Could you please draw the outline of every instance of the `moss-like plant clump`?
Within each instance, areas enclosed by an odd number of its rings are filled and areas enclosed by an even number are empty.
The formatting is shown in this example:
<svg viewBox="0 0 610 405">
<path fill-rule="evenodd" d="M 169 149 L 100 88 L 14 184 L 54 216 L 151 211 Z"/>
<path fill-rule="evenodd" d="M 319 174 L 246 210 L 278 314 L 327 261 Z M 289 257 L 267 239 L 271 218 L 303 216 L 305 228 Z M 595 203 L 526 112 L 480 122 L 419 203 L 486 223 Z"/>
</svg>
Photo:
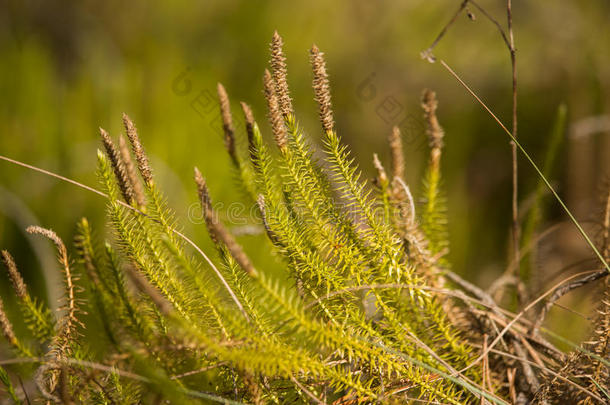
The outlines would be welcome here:
<svg viewBox="0 0 610 405">
<path fill-rule="evenodd" d="M 276 280 L 253 262 L 217 216 L 203 173 L 195 169 L 195 183 L 209 234 L 217 250 L 211 257 L 176 228 L 176 220 L 164 200 L 133 122 L 125 115 L 123 119 L 130 148 L 122 137 L 117 146 L 106 131 L 100 130 L 105 153 L 98 152 L 98 175 L 108 202 L 108 217 L 114 240 L 98 241 L 85 218 L 79 224 L 71 261 L 62 239 L 48 229 L 33 226 L 28 230 L 54 242 L 66 285 L 61 315 L 55 318 L 48 308 L 30 294 L 9 252 L 1 252 L 32 338 L 17 336 L 0 302 L 0 327 L 23 365 L 11 371 L 36 383 L 26 392 L 0 367 L 0 379 L 14 403 L 33 402 L 33 396 L 49 403 L 248 403 L 441 403 L 445 404 L 494 403 L 603 403 L 609 400 L 608 337 L 610 330 L 608 287 L 596 323 L 596 339 L 567 356 L 539 334 L 540 323 L 501 309 L 490 295 L 451 272 L 440 164 L 445 133 L 437 116 L 438 99 L 430 89 L 423 92 L 422 105 L 430 149 L 421 210 L 405 181 L 401 133 L 396 127 L 388 137 L 392 160 L 388 172 L 375 154 L 376 179 L 368 185 L 336 130 L 326 62 L 316 45 L 310 50 L 314 90 L 322 129 L 323 155 L 314 154 L 312 142 L 306 138 L 291 104 L 281 37 L 276 32 L 271 43 L 271 71 L 265 71 L 263 82 L 275 147 L 267 145 L 248 105 L 241 102 L 246 124 L 244 134 L 235 133 L 228 94 L 220 84 L 218 91 L 226 148 L 248 198 L 257 208 L 270 246 L 291 282 Z M 607 262 L 610 207 L 606 207 L 603 240 L 598 248 Z M 104 333 L 94 336 L 86 329 L 89 323 Z M 605 277 L 604 269 L 594 277 Z"/>
</svg>

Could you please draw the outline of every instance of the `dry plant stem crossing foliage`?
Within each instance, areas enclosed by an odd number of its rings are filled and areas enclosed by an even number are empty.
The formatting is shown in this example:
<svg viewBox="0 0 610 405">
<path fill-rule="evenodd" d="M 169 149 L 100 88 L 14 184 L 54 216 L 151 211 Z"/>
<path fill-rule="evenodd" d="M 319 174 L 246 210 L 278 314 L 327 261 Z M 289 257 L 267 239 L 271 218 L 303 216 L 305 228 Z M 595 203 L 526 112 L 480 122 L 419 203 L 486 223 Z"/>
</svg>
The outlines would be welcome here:
<svg viewBox="0 0 610 405">
<path fill-rule="evenodd" d="M 322 53 L 315 45 L 310 51 L 314 97 L 317 102 L 325 156 L 318 162 L 292 108 L 282 38 L 275 32 L 272 39 L 270 69 L 262 77 L 276 154 L 265 141 L 249 105 L 241 103 L 247 127 L 244 134 L 236 133 L 226 88 L 217 85 L 226 149 L 247 197 L 258 207 L 271 248 L 289 283 L 272 279 L 269 272 L 254 263 L 239 242 L 219 220 L 202 173 L 195 168 L 195 183 L 210 238 L 216 249 L 215 261 L 181 232 L 156 183 L 134 123 L 124 114 L 123 119 L 131 151 L 120 137 L 118 149 L 108 133 L 100 131 L 105 154 L 98 152 L 98 173 L 103 192 L 4 156 L 0 159 L 70 182 L 107 198 L 109 223 L 114 240 L 100 242 L 85 219 L 79 222 L 73 261 L 61 239 L 50 230 L 32 226 L 28 231 L 48 237 L 56 246 L 65 284 L 63 311 L 52 315 L 46 305 L 31 297 L 10 253 L 1 252 L 30 336 L 18 336 L 0 300 L 0 328 L 18 359 L 0 362 L 0 381 L 17 404 L 31 397 L 51 403 L 150 403 L 167 399 L 174 403 L 379 403 L 505 404 L 510 403 L 601 403 L 608 400 L 608 334 L 610 330 L 608 284 L 591 341 L 567 356 L 545 339 L 541 325 L 547 310 L 559 296 L 606 274 L 600 272 L 566 279 L 532 301 L 517 315 L 502 309 L 490 295 L 450 270 L 441 169 L 444 131 L 439 122 L 436 94 L 426 89 L 421 99 L 430 147 L 421 208 L 417 204 L 405 180 L 405 164 L 400 131 L 395 127 L 389 135 L 390 171 L 373 155 L 377 176 L 372 186 L 361 180 L 359 168 L 340 139 L 333 115 L 328 70 Z M 596 249 L 607 266 L 610 225 L 610 196 L 606 203 L 600 243 Z M 12 386 L 15 375 L 35 381 L 37 390 Z M 536 317 L 528 318 L 529 311 L 548 297 L 546 307 Z M 9 374 L 1 367 L 21 363 Z M 517 148 L 516 121 L 511 134 Z M 348 202 L 351 214 L 345 213 L 342 203 Z"/>
<path fill-rule="evenodd" d="M 512 185 L 511 206 L 512 216 L 511 221 L 512 255 L 512 262 L 516 264 L 521 263 L 520 246 L 520 232 L 518 189 L 518 151 L 517 144 L 518 116 L 517 67 L 516 50 L 513 29 L 512 0 L 506 0 L 506 12 L 507 24 L 506 31 L 497 20 L 474 0 L 464 0 L 448 23 L 443 28 L 430 47 L 421 53 L 421 57 L 433 63 L 437 60 L 433 54 L 433 50 L 461 14 L 466 13 L 471 20 L 475 20 L 474 14 L 467 8 L 469 4 L 473 6 L 479 11 L 491 22 L 496 26 L 509 52 L 511 64 L 512 102 L 511 159 L 512 163 L 511 172 Z M 528 293 L 520 277 L 519 266 L 508 265 L 504 276 L 501 280 L 516 284 L 519 300 L 522 305 L 528 300 Z"/>
</svg>

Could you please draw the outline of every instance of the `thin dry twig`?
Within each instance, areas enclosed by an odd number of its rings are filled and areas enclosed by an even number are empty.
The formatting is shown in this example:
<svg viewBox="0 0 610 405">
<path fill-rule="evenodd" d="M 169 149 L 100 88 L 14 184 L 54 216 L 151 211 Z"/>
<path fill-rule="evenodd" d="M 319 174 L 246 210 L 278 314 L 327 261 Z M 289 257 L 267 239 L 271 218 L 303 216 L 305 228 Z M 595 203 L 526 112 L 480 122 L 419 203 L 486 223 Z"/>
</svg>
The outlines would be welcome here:
<svg viewBox="0 0 610 405">
<path fill-rule="evenodd" d="M 445 35 L 448 30 L 455 22 L 461 13 L 465 10 L 469 0 L 463 0 L 458 9 L 454 14 L 447 24 L 443 27 L 433 42 L 426 50 L 422 51 L 420 55 L 424 59 L 428 60 L 431 63 L 435 63 L 436 59 L 433 54 L 433 51 L 436 46 Z"/>
<path fill-rule="evenodd" d="M 516 58 L 512 20 L 512 0 L 507 0 L 507 17 L 509 41 L 509 49 L 511 61 L 512 81 L 512 131 L 511 150 L 512 172 L 512 196 L 511 200 L 512 210 L 512 231 L 513 259 L 516 263 L 520 263 L 520 256 L 519 252 L 520 244 L 520 228 L 518 208 L 518 164 L 517 147 L 516 143 L 518 123 L 517 116 L 517 81 Z M 524 294 L 525 288 L 518 288 L 519 298 L 522 304 L 527 300 L 527 296 Z M 514 272 L 518 282 L 519 287 L 521 283 L 519 265 Z"/>
<path fill-rule="evenodd" d="M 227 365 L 229 363 L 225 361 L 226 362 L 221 362 L 205 367 L 195 370 L 193 370 L 172 376 L 170 379 L 174 380 L 206 372 L 213 369 Z"/>
<path fill-rule="evenodd" d="M 563 280 L 539 296 L 539 297 L 532 301 L 522 310 L 509 322 L 505 326 L 496 337 L 489 346 L 486 352 L 481 355 L 470 364 L 466 367 L 459 371 L 463 372 L 477 364 L 482 361 L 484 357 L 503 337 L 508 331 L 517 321 L 523 317 L 523 315 L 556 289 L 562 285 L 569 282 L 575 278 L 577 278 L 583 275 L 582 273 L 579 273 Z"/>
<path fill-rule="evenodd" d="M 545 185 L 553 195 L 556 200 L 587 243 L 596 256 L 607 270 L 610 271 L 610 265 L 597 248 L 583 228 L 563 201 L 555 189 L 544 175 L 538 166 L 523 147 L 502 122 L 482 100 L 462 79 L 445 61 L 441 60 L 440 63 L 475 99 L 490 115 L 494 119 L 507 135 L 511 138 L 541 179 Z"/>
<path fill-rule="evenodd" d="M 601 238 L 602 254 L 608 261 L 610 257 L 610 187 L 609 185 L 606 197 L 605 202 L 604 218 L 602 226 L 602 236 Z"/>
<path fill-rule="evenodd" d="M 509 387 L 509 394 L 511 398 L 512 403 L 515 404 L 517 403 L 517 399 L 516 388 L 515 384 L 516 368 L 509 368 L 506 370 Z"/>
<path fill-rule="evenodd" d="M 475 1 L 473 0 L 469 0 L 468 3 L 471 4 L 476 8 L 490 21 L 496 26 L 503 40 L 507 47 L 508 48 L 510 49 L 510 43 L 506 33 L 504 29 L 498 21 L 489 13 Z"/>
<path fill-rule="evenodd" d="M 491 349 L 490 352 L 509 358 L 516 360 L 521 360 L 528 363 L 532 366 L 540 369 L 543 371 L 552 375 L 558 379 L 572 386 L 582 392 L 603 403 L 605 403 L 602 398 L 597 395 L 586 388 L 581 386 L 567 378 L 556 372 L 552 370 L 547 367 L 542 368 L 536 363 L 526 359 L 521 359 L 517 356 L 510 353 L 505 352 L 495 349 Z M 516 375 L 516 369 L 510 367 L 507 371 L 509 384 L 509 388 L 514 389 L 514 387 L 510 387 L 514 384 L 515 373 Z M 513 396 L 512 390 L 510 394 L 514 404 L 515 403 L 516 393 L 514 397 Z"/>
<path fill-rule="evenodd" d="M 318 397 L 309 390 L 304 386 L 295 378 L 292 376 L 290 376 L 291 381 L 301 390 L 311 399 L 317 404 L 320 405 L 326 405 L 326 403 L 318 398 Z"/>
<path fill-rule="evenodd" d="M 548 312 L 553 306 L 555 302 L 568 293 L 573 290 L 603 278 L 610 274 L 607 270 L 601 269 L 586 275 L 565 285 L 558 287 L 549 298 L 541 310 L 536 319 L 532 328 L 532 334 L 537 335 L 540 327 L 544 321 Z"/>
<path fill-rule="evenodd" d="M 465 381 L 466 381 L 476 387 L 481 391 L 481 397 L 485 399 L 485 394 L 491 394 L 493 397 L 493 393 L 487 392 L 484 383 L 480 386 L 462 373 L 457 370 L 444 360 L 433 350 L 416 336 L 416 335 L 409 331 L 405 327 L 405 331 L 413 341 L 437 361 L 450 372 L 452 377 L 460 376 L 458 377 Z"/>
<path fill-rule="evenodd" d="M 496 26 L 510 54 L 512 79 L 512 112 L 511 167 L 512 192 L 511 195 L 511 224 L 512 260 L 516 263 L 520 263 L 519 243 L 520 245 L 520 231 L 518 197 L 518 160 L 516 139 L 517 137 L 518 119 L 517 114 L 517 77 L 516 52 L 513 29 L 512 0 L 507 0 L 506 14 L 507 18 L 507 33 L 503 28 L 499 22 L 481 6 L 474 1 L 464 0 L 449 22 L 445 25 L 430 47 L 421 53 L 421 57 L 427 60 L 433 64 L 436 60 L 433 54 L 433 50 L 456 20 L 463 11 L 467 9 L 468 2 L 473 5 L 489 20 Z M 514 266 L 507 266 L 507 273 L 513 275 L 517 278 L 517 289 L 520 302 L 523 303 L 527 301 L 527 290 L 522 284 L 519 276 L 518 265 L 516 271 Z"/>
<path fill-rule="evenodd" d="M 485 356 L 482 366 L 482 387 L 487 388 L 488 381 L 487 376 L 488 378 L 489 364 L 489 360 L 488 356 Z M 488 337 L 485 333 L 483 336 L 483 350 L 484 352 L 487 348 L 487 341 Z M 486 403 L 483 393 L 481 393 L 480 397 L 481 405 L 485 405 Z"/>
<path fill-rule="evenodd" d="M 476 286 L 460 278 L 459 276 L 452 272 L 448 271 L 446 275 L 448 278 L 464 288 L 470 291 L 481 299 L 490 306 L 490 309 L 503 319 L 507 320 L 503 313 L 499 309 L 492 297 Z M 532 390 L 533 393 L 538 389 L 540 385 L 529 364 L 522 362 L 522 366 L 526 379 Z M 522 359 L 526 359 L 526 354 L 522 347 L 518 342 L 513 340 L 512 343 L 513 348 L 519 353 Z M 483 350 L 484 355 L 483 362 L 487 361 L 487 342 L 485 338 L 485 346 Z M 485 366 L 483 366 L 484 370 L 485 372 Z"/>
<path fill-rule="evenodd" d="M 529 386 L 531 394 L 535 393 L 540 387 L 540 383 L 533 370 L 530 363 L 523 360 L 527 360 L 527 354 L 526 352 L 519 342 L 513 340 L 512 344 L 513 348 L 517 354 L 518 360 L 521 363 L 523 372 L 525 379 Z"/>
<path fill-rule="evenodd" d="M 403 231 L 401 232 L 401 236 L 408 245 L 409 250 L 413 255 L 414 260 L 419 263 L 427 269 L 436 271 L 435 265 L 439 257 L 445 254 L 443 250 L 436 256 L 432 256 L 427 245 L 427 241 L 416 220 L 415 203 L 410 189 L 400 177 L 394 177 L 392 183 L 394 197 L 396 198 L 399 205 Z M 429 279 L 435 282 L 441 280 L 437 277 L 433 277 Z"/>
</svg>

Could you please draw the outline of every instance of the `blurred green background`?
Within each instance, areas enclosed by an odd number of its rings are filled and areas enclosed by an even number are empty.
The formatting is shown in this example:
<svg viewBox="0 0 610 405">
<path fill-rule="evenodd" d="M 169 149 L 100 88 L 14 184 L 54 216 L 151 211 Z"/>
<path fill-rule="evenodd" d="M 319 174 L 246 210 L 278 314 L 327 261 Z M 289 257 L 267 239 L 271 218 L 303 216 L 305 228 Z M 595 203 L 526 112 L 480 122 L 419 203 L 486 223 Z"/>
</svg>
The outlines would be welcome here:
<svg viewBox="0 0 610 405">
<path fill-rule="evenodd" d="M 399 124 L 405 133 L 409 184 L 419 190 L 427 148 L 418 97 L 425 86 L 436 90 L 440 101 L 439 118 L 447 133 L 443 167 L 449 206 L 452 262 L 456 271 L 486 286 L 501 273 L 507 264 L 510 214 L 510 150 L 507 136 L 439 64 L 431 64 L 419 58 L 461 3 L 457 0 L 213 1 L 40 1 L 2 0 L 0 6 L 0 154 L 32 164 L 97 187 L 94 173 L 99 125 L 115 136 L 121 131 L 121 112 L 127 112 L 137 125 L 155 171 L 185 231 L 205 247 L 211 247 L 193 204 L 197 201 L 191 173 L 196 164 L 207 177 L 215 200 L 223 202 L 236 230 L 244 229 L 230 203 L 241 200 L 219 130 L 215 85 L 220 80 L 227 89 L 237 112 L 240 99 L 251 104 L 268 137 L 262 89 L 262 71 L 268 64 L 268 44 L 275 28 L 283 35 L 296 114 L 314 141 L 319 143 L 320 132 L 310 84 L 308 49 L 315 42 L 326 54 L 338 131 L 353 151 L 367 177 L 372 175 L 372 152 L 377 152 L 386 164 L 389 155 L 385 141 L 392 125 Z M 557 107 L 564 102 L 569 110 L 569 124 L 550 178 L 581 220 L 596 219 L 598 194 L 609 172 L 610 4 L 607 0 L 515 1 L 514 20 L 519 82 L 519 132 L 523 143 L 538 163 L 544 160 Z M 31 239 L 23 233 L 26 225 L 37 224 L 54 229 L 70 242 L 78 219 L 85 215 L 103 236 L 104 200 L 95 194 L 0 160 L 0 247 L 11 250 L 30 285 L 43 291 L 46 279 L 57 280 L 53 252 L 45 241 Z M 462 15 L 435 50 L 436 56 L 450 63 L 508 125 L 511 117 L 510 57 L 495 27 L 474 8 L 474 22 Z M 565 271 L 590 270 L 591 255 L 569 224 L 562 227 L 541 245 L 535 276 L 541 287 L 555 280 L 559 271 L 574 262 L 583 261 Z M 522 158 L 520 173 L 521 200 L 525 210 L 539 179 Z M 269 255 L 259 237 L 240 237 L 258 265 L 279 266 L 263 258 Z M 480 0 L 480 5 L 505 24 L 504 0 Z M 566 219 L 548 196 L 548 209 L 542 226 Z M 9 295 L 5 275 L 0 276 L 0 294 Z"/>
</svg>

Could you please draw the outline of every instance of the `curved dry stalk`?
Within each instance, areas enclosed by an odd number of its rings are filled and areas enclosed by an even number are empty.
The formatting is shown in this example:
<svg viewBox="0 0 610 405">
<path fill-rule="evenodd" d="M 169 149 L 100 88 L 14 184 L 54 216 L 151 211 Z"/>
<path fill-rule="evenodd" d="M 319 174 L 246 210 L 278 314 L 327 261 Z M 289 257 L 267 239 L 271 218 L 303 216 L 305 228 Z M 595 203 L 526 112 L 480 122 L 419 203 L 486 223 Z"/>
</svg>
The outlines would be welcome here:
<svg viewBox="0 0 610 405">
<path fill-rule="evenodd" d="M 516 54 L 513 30 L 512 21 L 512 0 L 507 0 L 507 19 L 509 40 L 508 47 L 510 54 L 511 62 L 512 84 L 512 135 L 511 150 L 512 172 L 512 194 L 511 198 L 512 218 L 512 229 L 513 259 L 516 263 L 520 263 L 520 252 L 519 254 L 521 233 L 519 218 L 518 193 L 518 164 L 517 147 L 516 143 L 518 131 L 517 106 L 517 83 Z M 527 297 L 525 287 L 523 290 L 519 290 L 519 300 L 523 303 Z M 516 270 L 515 275 L 519 281 L 518 286 L 521 286 L 520 272 Z"/>
<path fill-rule="evenodd" d="M 488 351 L 505 357 L 510 358 L 516 360 L 520 360 L 527 363 L 531 366 L 551 375 L 564 382 L 574 387 L 584 393 L 591 396 L 602 403 L 605 403 L 600 397 L 586 388 L 576 383 L 547 367 L 543 367 L 535 362 L 525 359 L 520 358 L 520 357 L 507 352 L 502 351 L 497 349 L 492 349 Z M 477 346 L 476 343 L 472 345 Z"/>
<path fill-rule="evenodd" d="M 420 53 L 421 57 L 431 63 L 433 63 L 437 60 L 433 54 L 433 51 L 436 46 L 445 35 L 448 30 L 455 22 L 461 13 L 465 10 L 469 0 L 463 0 L 460 4 L 459 8 L 454 14 L 447 24 L 442 28 L 440 32 L 429 47 L 425 50 Z"/>
<path fill-rule="evenodd" d="M 181 232 L 174 228 L 173 227 L 172 231 L 190 245 L 202 257 L 211 268 L 231 297 L 231 298 L 243 314 L 246 314 L 241 303 L 231 288 L 222 274 L 211 260 L 196 243 Z M 31 165 L 0 155 L 0 159 L 19 166 L 38 172 L 87 190 L 105 198 L 109 200 L 109 196 L 105 193 L 101 191 L 74 180 L 68 178 L 47 170 Z M 132 210 L 143 216 L 147 216 L 148 215 L 139 209 L 129 205 L 122 201 L 116 200 L 117 203 L 128 209 Z"/>
<path fill-rule="evenodd" d="M 512 100 L 512 108 L 511 153 L 511 165 L 512 169 L 511 174 L 512 189 L 511 198 L 511 228 L 512 250 L 512 260 L 516 263 L 520 262 L 521 255 L 519 251 L 520 247 L 520 231 L 518 196 L 518 160 L 517 131 L 518 125 L 517 106 L 517 79 L 516 50 L 513 29 L 512 6 L 512 0 L 506 0 L 507 31 L 506 32 L 498 21 L 482 7 L 474 1 L 468 0 L 464 0 L 449 22 L 445 25 L 430 47 L 421 53 L 421 57 L 433 63 L 437 60 L 432 53 L 434 48 L 444 36 L 449 28 L 457 19 L 467 7 L 469 2 L 473 5 L 490 21 L 496 26 L 510 54 L 511 66 Z M 520 275 L 518 271 L 515 272 L 515 267 L 509 266 L 507 269 L 507 275 L 513 275 L 517 278 L 518 296 L 521 303 L 527 301 L 527 291 L 520 279 Z M 467 14 L 472 18 L 470 12 Z"/>
<path fill-rule="evenodd" d="M 171 376 L 170 379 L 174 380 L 206 372 L 222 366 L 228 365 L 229 363 L 225 361 L 195 370 L 193 370 L 179 374 Z"/>
<path fill-rule="evenodd" d="M 558 287 L 549 298 L 541 310 L 536 319 L 532 328 L 532 334 L 537 334 L 541 326 L 545 319 L 548 312 L 553 306 L 555 302 L 568 293 L 573 290 L 581 287 L 590 283 L 601 279 L 609 275 L 608 271 L 604 269 L 601 270 L 593 271 L 583 277 L 573 281 L 568 284 Z"/>
<path fill-rule="evenodd" d="M 352 287 L 348 287 L 339 291 L 333 291 L 305 305 L 304 308 L 306 310 L 316 305 L 320 302 L 343 294 L 374 289 L 418 289 L 444 295 L 458 299 L 468 303 L 479 305 L 488 309 L 495 313 L 497 322 L 504 326 L 508 326 L 508 320 L 516 318 L 517 314 L 499 307 L 487 293 L 467 281 L 462 279 L 454 273 L 447 271 L 443 274 L 467 290 L 480 298 L 474 298 L 466 294 L 460 290 L 453 290 L 429 286 L 422 286 L 400 283 L 374 284 Z M 522 327 L 518 330 L 514 330 L 515 337 L 522 337 L 542 348 L 547 354 L 561 362 L 563 358 L 557 358 L 562 354 L 554 346 L 543 339 L 539 336 L 532 336 L 527 334 L 528 328 Z M 522 319 L 524 323 L 529 324 L 530 320 Z M 512 331 L 514 325 L 509 325 Z M 499 329 L 495 333 L 500 334 Z"/>
<path fill-rule="evenodd" d="M 319 405 L 325 405 L 326 403 L 318 398 L 317 396 L 300 383 L 297 379 L 292 376 L 290 376 L 290 380 L 302 391 L 315 403 Z"/>
<path fill-rule="evenodd" d="M 109 366 L 101 363 L 71 358 L 63 359 L 64 363 L 76 366 L 84 367 L 109 373 L 117 374 L 119 376 L 149 384 L 155 382 L 149 378 L 132 372 L 117 368 L 116 366 Z M 181 389 L 185 394 L 195 398 L 205 399 L 224 404 L 237 405 L 244 405 L 246 404 L 233 400 L 224 398 L 211 394 L 182 388 Z M 45 363 L 46 359 L 40 357 L 36 358 L 20 358 L 4 360 L 0 360 L 0 365 L 28 363 Z"/>
<path fill-rule="evenodd" d="M 526 158 L 530 164 L 534 169 L 545 185 L 551 192 L 556 200 L 570 219 L 589 246 L 606 269 L 610 272 L 610 264 L 605 259 L 596 247 L 589 236 L 577 220 L 546 177 L 538 166 L 523 147 L 501 121 L 481 99 L 461 78 L 445 61 L 441 60 L 440 63 L 475 99 L 490 115 L 498 124 L 502 129 L 511 139 Z"/>
<path fill-rule="evenodd" d="M 579 273 L 563 280 L 539 296 L 539 297 L 532 301 L 522 310 L 509 322 L 506 325 L 500 332 L 496 338 L 492 342 L 487 349 L 487 351 L 482 354 L 469 365 L 459 372 L 463 372 L 477 364 L 485 358 L 488 353 L 502 338 L 515 323 L 528 311 L 536 305 L 547 296 L 551 294 L 554 290 L 558 288 L 563 284 L 568 282 L 583 275 L 583 273 Z"/>
</svg>

